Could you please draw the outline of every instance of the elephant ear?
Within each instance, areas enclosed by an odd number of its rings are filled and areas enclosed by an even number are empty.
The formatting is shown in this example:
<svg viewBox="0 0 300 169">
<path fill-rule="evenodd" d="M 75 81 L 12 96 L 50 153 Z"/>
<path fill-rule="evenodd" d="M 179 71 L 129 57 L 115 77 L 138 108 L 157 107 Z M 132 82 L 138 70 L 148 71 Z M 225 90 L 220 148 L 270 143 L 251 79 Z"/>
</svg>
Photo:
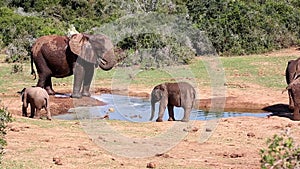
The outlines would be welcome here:
<svg viewBox="0 0 300 169">
<path fill-rule="evenodd" d="M 159 89 L 164 92 L 167 91 L 167 87 L 166 84 L 161 84 L 160 86 L 159 84 Z"/>
<path fill-rule="evenodd" d="M 71 51 L 77 55 L 81 58 L 89 62 L 93 63 L 97 63 L 97 60 L 96 55 L 90 42 L 90 36 L 86 34 L 73 34 L 70 39 L 69 44 Z"/>
<path fill-rule="evenodd" d="M 77 55 L 80 55 L 81 51 L 81 48 L 84 43 L 83 36 L 82 34 L 76 34 L 72 35 L 70 39 L 69 44 L 71 51 Z"/>
</svg>

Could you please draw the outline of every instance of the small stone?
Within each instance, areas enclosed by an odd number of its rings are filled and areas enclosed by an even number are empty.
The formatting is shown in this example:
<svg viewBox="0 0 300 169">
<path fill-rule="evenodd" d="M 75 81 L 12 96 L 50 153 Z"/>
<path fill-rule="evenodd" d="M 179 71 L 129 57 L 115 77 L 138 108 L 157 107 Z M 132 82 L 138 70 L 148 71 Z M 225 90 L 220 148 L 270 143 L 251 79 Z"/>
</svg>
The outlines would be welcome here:
<svg viewBox="0 0 300 169">
<path fill-rule="evenodd" d="M 212 129 L 208 128 L 206 128 L 206 132 L 212 132 Z"/>
<path fill-rule="evenodd" d="M 54 164 L 58 165 L 62 165 L 61 159 L 58 157 L 53 157 L 53 160 Z"/>
<path fill-rule="evenodd" d="M 12 127 L 10 130 L 14 132 L 18 132 L 21 131 L 17 128 Z"/>
<path fill-rule="evenodd" d="M 108 109 L 108 112 L 112 112 L 111 113 L 115 111 L 114 108 L 113 109 L 112 107 Z"/>
<path fill-rule="evenodd" d="M 86 151 L 88 149 L 86 147 L 82 146 L 77 146 L 79 147 L 78 150 L 82 151 Z"/>
<path fill-rule="evenodd" d="M 195 127 L 191 130 L 194 132 L 196 132 L 200 129 L 196 127 Z"/>
<path fill-rule="evenodd" d="M 230 153 L 230 158 L 237 158 L 244 157 L 244 154 L 232 153 L 231 155 Z"/>
<path fill-rule="evenodd" d="M 156 168 L 156 164 L 154 162 L 151 162 L 147 163 L 147 168 Z"/>
<path fill-rule="evenodd" d="M 251 137 L 255 137 L 255 134 L 252 132 L 250 132 L 246 134 L 248 135 L 246 136 Z"/>
<path fill-rule="evenodd" d="M 162 154 L 157 154 L 154 156 L 159 157 L 169 158 L 171 156 L 169 154 L 161 153 Z"/>
</svg>

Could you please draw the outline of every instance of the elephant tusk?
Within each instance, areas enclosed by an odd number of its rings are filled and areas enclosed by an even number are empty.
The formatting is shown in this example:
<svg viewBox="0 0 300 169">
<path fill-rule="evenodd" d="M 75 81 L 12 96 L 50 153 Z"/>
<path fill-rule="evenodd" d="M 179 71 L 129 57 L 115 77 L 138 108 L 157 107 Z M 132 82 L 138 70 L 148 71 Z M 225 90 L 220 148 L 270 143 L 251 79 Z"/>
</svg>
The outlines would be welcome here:
<svg viewBox="0 0 300 169">
<path fill-rule="evenodd" d="M 100 59 L 100 62 L 105 65 L 107 62 L 108 61 L 103 60 L 105 59 Z"/>
</svg>

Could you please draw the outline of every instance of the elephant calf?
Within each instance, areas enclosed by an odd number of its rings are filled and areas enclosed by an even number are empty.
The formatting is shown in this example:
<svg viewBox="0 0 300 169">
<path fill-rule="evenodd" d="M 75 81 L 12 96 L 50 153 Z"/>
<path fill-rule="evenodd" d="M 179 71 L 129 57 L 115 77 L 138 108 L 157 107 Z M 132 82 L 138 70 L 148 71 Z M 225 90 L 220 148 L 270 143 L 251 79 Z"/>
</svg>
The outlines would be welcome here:
<svg viewBox="0 0 300 169">
<path fill-rule="evenodd" d="M 296 120 L 300 120 L 300 112 L 299 114 L 300 106 L 300 79 L 296 79 L 288 85 L 286 89 L 290 91 L 291 102 L 292 101 L 294 105 L 293 119 Z"/>
<path fill-rule="evenodd" d="M 165 83 L 155 86 L 151 93 L 151 115 L 150 120 L 152 120 L 154 116 L 155 108 L 155 103 L 159 101 L 160 101 L 158 117 L 156 121 L 158 122 L 162 122 L 163 115 L 166 108 L 167 106 L 168 108 L 169 117 L 168 121 L 175 121 L 174 114 L 174 106 L 179 107 L 183 107 L 184 111 L 184 116 L 181 121 L 186 122 L 188 122 L 190 117 L 190 113 L 194 105 L 196 97 L 196 92 L 195 90 L 189 83 L 185 82 L 180 82 L 176 83 Z"/>
<path fill-rule="evenodd" d="M 22 106 L 22 115 L 26 117 L 27 117 L 27 108 L 29 103 L 30 105 L 31 111 L 30 118 L 33 118 L 35 114 L 35 110 L 36 112 L 36 116 L 39 116 L 40 112 L 40 111 L 43 107 L 46 111 L 47 113 L 47 119 L 50 120 L 51 120 L 51 114 L 49 108 L 49 96 L 46 90 L 40 87 L 28 87 L 30 88 L 25 88 L 19 93 L 21 93 L 23 105 Z"/>
</svg>

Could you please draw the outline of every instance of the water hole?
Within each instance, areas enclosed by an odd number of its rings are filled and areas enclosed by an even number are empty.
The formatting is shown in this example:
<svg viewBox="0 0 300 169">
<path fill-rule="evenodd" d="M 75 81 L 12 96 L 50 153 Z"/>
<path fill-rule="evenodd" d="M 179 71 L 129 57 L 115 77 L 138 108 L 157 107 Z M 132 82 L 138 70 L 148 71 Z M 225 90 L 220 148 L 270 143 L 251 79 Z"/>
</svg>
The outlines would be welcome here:
<svg viewBox="0 0 300 169">
<path fill-rule="evenodd" d="M 91 96 L 94 98 L 107 103 L 107 104 L 103 106 L 83 107 L 78 107 L 70 109 L 67 114 L 59 115 L 52 117 L 56 119 L 69 120 L 94 119 L 101 119 L 108 118 L 111 120 L 117 120 L 137 122 L 146 122 L 150 120 L 151 105 L 149 100 L 137 97 L 130 97 L 121 95 L 109 94 L 103 94 L 99 95 Z M 221 118 L 236 117 L 244 116 L 261 117 L 266 117 L 272 113 L 266 112 L 259 113 L 247 112 L 211 112 L 199 110 L 193 110 L 190 119 L 193 120 L 209 120 Z M 175 119 L 180 120 L 183 116 L 183 109 L 175 107 L 174 109 Z M 153 120 L 154 122 L 158 115 L 158 109 L 159 103 L 156 103 L 156 112 Z M 166 109 L 165 111 L 163 120 L 167 121 L 168 117 L 168 112 Z"/>
</svg>

